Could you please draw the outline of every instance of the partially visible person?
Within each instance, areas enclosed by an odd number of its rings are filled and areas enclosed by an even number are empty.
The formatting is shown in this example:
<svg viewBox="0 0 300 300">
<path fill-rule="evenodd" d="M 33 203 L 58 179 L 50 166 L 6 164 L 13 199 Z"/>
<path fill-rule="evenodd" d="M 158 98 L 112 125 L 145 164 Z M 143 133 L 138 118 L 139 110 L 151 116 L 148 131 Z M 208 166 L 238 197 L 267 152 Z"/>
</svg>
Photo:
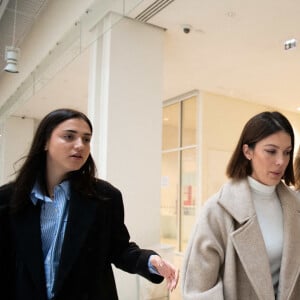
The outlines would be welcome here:
<svg viewBox="0 0 300 300">
<path fill-rule="evenodd" d="M 295 157 L 294 164 L 295 181 L 295 189 L 299 194 L 300 192 L 300 145 L 297 152 L 297 153 Z"/>
<path fill-rule="evenodd" d="M 36 131 L 29 153 L 14 182 L 0 187 L 0 287 L 1 299 L 10 300 L 117 300 L 118 296 L 111 264 L 127 272 L 141 275 L 154 283 L 161 283 L 165 277 L 168 289 L 172 291 L 176 287 L 178 280 L 178 271 L 168 262 L 163 259 L 154 251 L 139 248 L 137 244 L 131 241 L 128 231 L 124 223 L 124 210 L 121 192 L 109 183 L 96 177 L 96 168 L 90 152 L 90 143 L 92 136 L 92 125 L 88 118 L 81 112 L 69 109 L 58 109 L 45 116 Z"/>
<path fill-rule="evenodd" d="M 245 125 L 235 149 L 227 167 L 227 174 L 230 180 L 217 193 L 207 200 L 200 212 L 194 232 L 189 242 L 184 259 L 182 286 L 184 300 L 298 300 L 300 296 L 300 281 L 299 277 L 300 267 L 300 203 L 294 192 L 288 186 L 294 184 L 293 160 L 294 138 L 294 133 L 290 123 L 285 116 L 278 112 L 270 112 L 266 111 L 253 116 Z"/>
</svg>

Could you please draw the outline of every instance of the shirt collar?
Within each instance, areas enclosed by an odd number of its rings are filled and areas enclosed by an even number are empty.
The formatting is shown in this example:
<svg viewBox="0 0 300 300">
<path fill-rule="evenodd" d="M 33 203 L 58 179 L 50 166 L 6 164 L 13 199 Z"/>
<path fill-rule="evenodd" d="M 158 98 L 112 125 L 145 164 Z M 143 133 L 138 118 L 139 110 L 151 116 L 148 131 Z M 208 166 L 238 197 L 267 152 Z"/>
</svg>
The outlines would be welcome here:
<svg viewBox="0 0 300 300">
<path fill-rule="evenodd" d="M 39 200 L 46 201 L 51 199 L 47 196 L 43 194 L 37 181 L 36 181 L 31 192 L 31 200 L 34 205 L 36 205 L 38 201 Z M 70 182 L 67 180 L 66 180 L 55 186 L 54 191 L 59 188 L 62 189 L 67 200 L 71 199 L 70 198 Z"/>
</svg>

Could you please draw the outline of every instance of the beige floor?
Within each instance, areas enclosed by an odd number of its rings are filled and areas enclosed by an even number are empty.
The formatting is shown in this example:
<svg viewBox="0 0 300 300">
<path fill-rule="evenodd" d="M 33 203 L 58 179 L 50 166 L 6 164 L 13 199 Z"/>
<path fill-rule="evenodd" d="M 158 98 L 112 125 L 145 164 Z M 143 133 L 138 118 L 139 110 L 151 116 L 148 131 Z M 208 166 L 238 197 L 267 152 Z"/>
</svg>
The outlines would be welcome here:
<svg viewBox="0 0 300 300">
<path fill-rule="evenodd" d="M 172 262 L 179 270 L 179 281 L 177 287 L 173 292 L 169 294 L 169 298 L 166 299 L 171 300 L 182 300 L 181 289 L 181 272 L 183 256 L 183 253 L 179 252 L 173 252 L 173 250 L 171 256 L 167 255 L 168 256 L 164 256 L 164 258 Z M 164 238 L 166 239 L 161 240 L 161 244 L 165 245 L 169 245 L 174 247 L 175 250 L 176 246 L 176 240 L 174 239 L 168 239 Z M 184 249 L 186 248 L 186 244 L 182 245 Z M 157 300 L 166 300 L 164 299 L 154 299 Z M 160 252 L 159 249 L 158 252 Z M 162 254 L 164 253 L 159 253 Z"/>
<path fill-rule="evenodd" d="M 145 279 L 140 276 L 137 276 L 139 283 L 138 282 L 139 288 L 139 300 L 182 300 L 180 285 L 181 285 L 181 278 L 179 275 L 179 280 L 177 288 L 172 292 L 168 294 L 168 293 L 165 281 L 159 285 L 154 284 Z M 181 269 L 182 259 L 182 254 L 178 253 L 173 253 L 172 258 L 172 262 L 177 268 Z M 171 263 L 170 257 L 163 257 L 169 260 Z"/>
<path fill-rule="evenodd" d="M 181 253 L 175 253 L 174 256 L 174 264 L 178 269 L 179 267 L 179 280 L 177 288 L 171 293 L 170 294 L 169 299 L 172 300 L 182 300 L 181 289 L 181 272 L 182 262 L 183 254 Z"/>
<path fill-rule="evenodd" d="M 138 276 L 140 283 L 140 289 L 139 300 L 182 300 L 181 287 L 181 271 L 184 253 L 176 251 L 176 239 L 163 239 L 161 243 L 158 248 L 152 247 L 150 248 L 156 251 L 165 259 L 170 262 L 174 265 L 179 269 L 179 281 L 176 289 L 168 295 L 167 289 L 165 283 L 165 281 L 158 286 L 139 276 Z M 186 246 L 184 243 L 183 247 L 185 248 Z"/>
</svg>

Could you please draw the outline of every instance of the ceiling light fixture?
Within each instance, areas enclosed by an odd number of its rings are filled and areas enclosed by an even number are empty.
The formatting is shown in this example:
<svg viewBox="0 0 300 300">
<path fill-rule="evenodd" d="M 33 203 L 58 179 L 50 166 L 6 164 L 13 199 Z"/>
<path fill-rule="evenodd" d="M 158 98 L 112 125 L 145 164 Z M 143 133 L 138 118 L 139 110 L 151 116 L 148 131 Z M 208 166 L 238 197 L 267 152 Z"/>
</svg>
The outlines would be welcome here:
<svg viewBox="0 0 300 300">
<path fill-rule="evenodd" d="M 3 69 L 7 72 L 14 73 L 19 73 L 18 68 L 18 61 L 20 49 L 10 46 L 12 47 L 7 46 L 5 50 L 5 53 L 6 67 Z"/>
<path fill-rule="evenodd" d="M 14 18 L 13 31 L 13 35 L 12 46 L 6 46 L 5 51 L 5 59 L 7 64 L 5 68 L 3 69 L 7 72 L 14 73 L 18 73 L 18 62 L 20 54 L 20 49 L 16 47 L 15 46 L 15 40 L 16 24 L 17 4 L 17 0 L 15 0 Z"/>
</svg>

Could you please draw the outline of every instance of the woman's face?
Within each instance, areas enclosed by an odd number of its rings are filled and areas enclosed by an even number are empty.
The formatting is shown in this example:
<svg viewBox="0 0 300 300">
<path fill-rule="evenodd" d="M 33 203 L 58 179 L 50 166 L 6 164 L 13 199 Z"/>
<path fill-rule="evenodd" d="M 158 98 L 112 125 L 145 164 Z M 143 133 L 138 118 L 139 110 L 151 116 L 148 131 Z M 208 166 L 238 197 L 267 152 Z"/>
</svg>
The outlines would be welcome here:
<svg viewBox="0 0 300 300">
<path fill-rule="evenodd" d="M 291 139 L 290 135 L 283 131 L 279 131 L 267 137 L 256 143 L 254 149 L 249 148 L 246 144 L 243 147 L 244 154 L 247 159 L 251 160 L 252 168 L 252 172 L 251 176 L 258 181 L 263 184 L 271 186 L 279 183 L 285 172 L 287 166 L 290 160 L 290 155 L 292 148 Z"/>
<path fill-rule="evenodd" d="M 90 154 L 90 142 L 92 134 L 89 126 L 83 119 L 73 118 L 74 119 L 69 119 L 59 124 L 53 131 L 48 141 L 45 146 L 45 150 L 47 151 L 47 170 L 48 175 L 62 178 L 69 172 L 79 170 L 83 166 Z"/>
</svg>

